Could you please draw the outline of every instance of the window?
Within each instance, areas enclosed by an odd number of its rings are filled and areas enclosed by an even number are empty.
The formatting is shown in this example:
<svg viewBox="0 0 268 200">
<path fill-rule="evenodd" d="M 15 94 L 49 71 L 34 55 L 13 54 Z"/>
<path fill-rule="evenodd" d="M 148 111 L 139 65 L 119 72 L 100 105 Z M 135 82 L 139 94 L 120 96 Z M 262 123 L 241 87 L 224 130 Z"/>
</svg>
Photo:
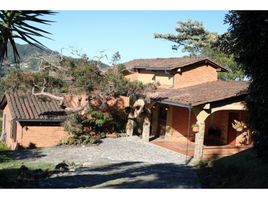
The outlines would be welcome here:
<svg viewBox="0 0 268 200">
<path fill-rule="evenodd" d="M 16 127 L 16 121 L 15 120 L 11 120 L 10 123 L 11 127 L 10 132 L 10 138 L 12 138 L 14 142 L 15 140 L 16 142 L 16 134 L 17 136 L 16 132 L 17 130 L 16 129 L 17 125 Z"/>
<path fill-rule="evenodd" d="M 3 117 L 3 123 L 2 132 L 5 132 L 6 130 L 5 131 L 6 127 L 6 114 L 4 114 Z"/>
</svg>

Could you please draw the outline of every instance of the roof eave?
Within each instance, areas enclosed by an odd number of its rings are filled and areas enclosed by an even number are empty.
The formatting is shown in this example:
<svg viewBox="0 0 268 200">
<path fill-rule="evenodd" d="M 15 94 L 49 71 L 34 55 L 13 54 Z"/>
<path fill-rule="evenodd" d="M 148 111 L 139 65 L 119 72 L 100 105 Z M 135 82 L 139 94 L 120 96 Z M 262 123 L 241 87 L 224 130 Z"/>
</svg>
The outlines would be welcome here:
<svg viewBox="0 0 268 200">
<path fill-rule="evenodd" d="M 66 120 L 64 119 L 15 119 L 16 121 L 23 122 L 63 122 Z"/>
<path fill-rule="evenodd" d="M 168 99 L 160 100 L 157 102 L 164 104 L 176 106 L 185 108 L 192 109 L 194 107 L 199 106 L 203 104 L 211 103 L 225 100 L 237 97 L 240 97 L 248 94 L 245 92 L 240 94 L 233 96 L 235 95 L 229 96 L 227 96 L 223 98 L 219 98 L 205 101 L 202 101 L 194 103 L 187 103 L 189 104 L 179 102 L 174 100 Z"/>
<path fill-rule="evenodd" d="M 134 69 L 142 69 L 154 71 L 170 71 L 173 69 L 169 67 L 154 67 L 146 66 L 148 67 L 142 66 L 134 66 Z"/>
<path fill-rule="evenodd" d="M 170 105 L 181 107 L 191 109 L 192 107 L 192 105 L 190 104 L 181 103 L 173 101 L 168 99 L 164 99 L 164 100 L 157 101 L 160 103 Z"/>
<path fill-rule="evenodd" d="M 216 68 L 217 70 L 217 68 L 221 69 L 221 72 L 230 72 L 230 69 L 226 67 L 224 67 L 213 61 L 207 58 L 205 60 L 206 64 L 207 62 L 210 63 L 210 64 L 215 66 Z"/>
<path fill-rule="evenodd" d="M 7 100 L 6 95 L 5 93 L 2 97 L 1 101 L 0 102 L 0 108 L 2 111 L 5 107 L 7 103 Z"/>
<path fill-rule="evenodd" d="M 235 95 L 230 96 L 222 97 L 224 98 L 219 98 L 211 100 L 200 102 L 191 104 L 193 105 L 191 106 L 198 106 L 203 104 L 216 102 L 225 100 L 237 97 L 241 97 L 242 96 L 247 95 L 247 93 L 242 93 L 238 95 L 233 96 Z"/>
</svg>

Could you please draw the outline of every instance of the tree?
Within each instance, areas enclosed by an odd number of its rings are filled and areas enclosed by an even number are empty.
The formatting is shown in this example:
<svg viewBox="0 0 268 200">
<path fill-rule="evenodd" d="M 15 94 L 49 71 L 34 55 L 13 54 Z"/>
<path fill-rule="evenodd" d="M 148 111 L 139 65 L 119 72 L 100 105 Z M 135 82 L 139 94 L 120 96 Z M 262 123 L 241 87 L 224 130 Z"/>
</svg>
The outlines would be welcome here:
<svg viewBox="0 0 268 200">
<path fill-rule="evenodd" d="M 4 77 L 0 79 L 0 95 L 1 97 L 6 90 L 17 91 L 23 93 L 30 91 L 35 85 L 35 88 L 40 88 L 38 89 L 45 87 L 45 89 L 49 92 L 54 94 L 58 94 L 62 93 L 62 91 L 66 90 L 66 83 L 64 83 L 62 79 L 52 77 L 46 72 L 40 71 L 42 72 L 32 72 L 22 71 L 14 69 L 12 69 L 7 76 Z"/>
<path fill-rule="evenodd" d="M 79 59 L 68 58 L 60 55 L 41 57 L 39 68 L 40 72 L 31 72 L 15 71 L 8 76 L 1 80 L 0 85 L 3 90 L 12 89 L 24 93 L 31 90 L 32 94 L 38 97 L 46 99 L 48 98 L 57 100 L 59 105 L 67 111 L 67 118 L 65 121 L 65 127 L 72 135 L 67 139 L 61 142 L 66 144 L 75 143 L 81 143 L 94 142 L 98 134 L 108 132 L 115 132 L 119 133 L 124 131 L 127 120 L 127 110 L 122 107 L 122 102 L 121 95 L 135 97 L 133 98 L 145 97 L 145 94 L 156 89 L 156 86 L 152 84 L 145 85 L 137 81 L 132 82 L 125 78 L 123 74 L 124 70 L 123 66 L 119 64 L 120 54 L 116 53 L 112 61 L 116 64 L 106 71 L 102 71 L 99 67 L 99 60 L 95 62 L 90 61 L 83 56 Z M 76 97 L 78 96 L 76 106 L 69 106 L 68 101 L 69 96 L 64 95 L 67 93 Z M 62 81 L 67 77 L 71 78 L 71 82 Z"/>
<path fill-rule="evenodd" d="M 267 50 L 268 42 L 268 11 L 232 11 L 226 15 L 225 22 L 229 24 L 230 26 L 226 34 L 222 36 L 221 41 L 223 49 L 226 52 L 234 55 L 235 60 L 243 66 L 246 74 L 251 80 L 249 88 L 249 93 L 246 102 L 249 113 L 249 122 L 250 128 L 254 133 L 254 146 L 259 156 L 268 158 L 268 80 L 268 48 Z"/>
<path fill-rule="evenodd" d="M 41 18 L 45 15 L 51 15 L 55 12 L 47 11 L 0 11 L 0 65 L 7 56 L 9 42 L 12 48 L 15 62 L 18 63 L 20 59 L 20 57 L 16 46 L 15 39 L 19 39 L 33 46 L 40 48 L 46 48 L 42 43 L 35 39 L 35 37 L 43 37 L 48 38 L 43 34 L 50 34 L 50 33 L 42 29 L 32 25 L 32 23 L 45 24 L 49 25 L 52 21 Z"/>
<path fill-rule="evenodd" d="M 213 44 L 213 47 L 208 46 L 208 47 L 203 48 L 202 51 L 201 55 L 205 56 L 210 58 L 219 64 L 231 70 L 230 72 L 220 72 L 219 74 L 219 78 L 225 80 L 242 80 L 245 78 L 245 74 L 243 69 L 241 65 L 235 61 L 234 57 L 232 54 L 228 55 L 219 49 L 218 46 L 215 45 L 217 44 Z"/>
<path fill-rule="evenodd" d="M 200 55 L 202 51 L 203 48 L 209 46 L 216 41 L 217 37 L 217 34 L 215 33 L 210 32 L 205 29 L 202 22 L 196 21 L 192 21 L 190 18 L 187 22 L 179 21 L 177 22 L 178 26 L 176 30 L 178 33 L 178 35 L 170 34 L 158 34 L 160 33 L 155 34 L 155 38 L 159 38 L 168 40 L 176 43 L 178 44 L 172 47 L 176 49 L 181 46 L 182 46 L 182 52 L 188 52 L 192 56 Z"/>
<path fill-rule="evenodd" d="M 176 29 L 179 35 L 169 34 L 155 34 L 155 38 L 165 39 L 177 43 L 172 48 L 176 50 L 180 47 L 182 47 L 182 52 L 188 52 L 190 56 L 206 56 L 210 58 L 221 65 L 228 67 L 232 71 L 228 73 L 221 73 L 219 78 L 226 79 L 236 79 L 240 80 L 244 78 L 243 70 L 240 65 L 236 63 L 232 55 L 228 55 L 222 52 L 218 47 L 218 40 L 219 36 L 217 33 L 208 31 L 204 26 L 202 22 L 189 20 L 185 22 L 181 21 L 177 22 L 178 26 Z"/>
</svg>

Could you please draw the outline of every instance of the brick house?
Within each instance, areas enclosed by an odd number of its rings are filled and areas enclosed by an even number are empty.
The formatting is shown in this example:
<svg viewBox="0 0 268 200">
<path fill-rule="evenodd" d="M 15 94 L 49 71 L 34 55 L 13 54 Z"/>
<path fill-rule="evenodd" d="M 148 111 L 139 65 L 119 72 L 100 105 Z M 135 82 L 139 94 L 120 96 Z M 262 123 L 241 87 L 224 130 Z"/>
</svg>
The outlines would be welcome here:
<svg viewBox="0 0 268 200">
<path fill-rule="evenodd" d="M 58 106 L 58 102 L 54 100 L 38 98 L 30 93 L 23 94 L 19 94 L 16 92 L 6 92 L 3 97 L 0 103 L 0 107 L 3 111 L 3 115 L 2 134 L 5 133 L 5 138 L 7 145 L 11 147 L 13 150 L 20 146 L 25 148 L 30 147 L 47 147 L 55 145 L 64 137 L 68 136 L 68 134 L 61 125 L 65 118 L 66 114 L 64 110 Z"/>
<path fill-rule="evenodd" d="M 244 105 L 244 101 L 249 83 L 245 81 L 229 81 L 219 80 L 219 72 L 223 73 L 228 71 L 228 68 L 221 66 L 210 59 L 206 57 L 184 57 L 180 58 L 136 59 L 125 63 L 126 68 L 125 77 L 131 80 L 137 80 L 146 83 L 158 82 L 160 86 L 154 94 L 148 94 L 154 103 L 146 106 L 151 107 L 151 125 L 150 136 L 145 138 L 149 138 L 152 143 L 162 146 L 193 157 L 195 160 L 208 159 L 229 155 L 240 151 L 250 147 L 251 143 L 250 134 L 247 128 L 240 132 L 231 127 L 235 120 L 241 121 L 247 124 L 248 118 L 248 113 Z M 198 125 L 198 132 L 192 131 L 192 125 Z"/>
</svg>

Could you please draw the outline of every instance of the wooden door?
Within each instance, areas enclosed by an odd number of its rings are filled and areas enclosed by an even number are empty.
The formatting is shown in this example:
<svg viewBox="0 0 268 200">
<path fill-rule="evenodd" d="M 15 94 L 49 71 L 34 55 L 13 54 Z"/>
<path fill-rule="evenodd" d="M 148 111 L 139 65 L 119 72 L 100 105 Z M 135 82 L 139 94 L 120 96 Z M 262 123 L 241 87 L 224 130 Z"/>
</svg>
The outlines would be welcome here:
<svg viewBox="0 0 268 200">
<path fill-rule="evenodd" d="M 239 120 L 239 113 L 233 112 L 229 112 L 229 118 L 228 133 L 228 144 L 235 145 L 237 134 L 236 130 L 232 127 L 232 123 L 234 123 L 234 120 Z"/>
<path fill-rule="evenodd" d="M 167 113 L 166 106 L 160 105 L 159 107 L 159 111 L 158 126 L 158 136 L 164 136 L 166 131 L 166 127 Z"/>
</svg>

